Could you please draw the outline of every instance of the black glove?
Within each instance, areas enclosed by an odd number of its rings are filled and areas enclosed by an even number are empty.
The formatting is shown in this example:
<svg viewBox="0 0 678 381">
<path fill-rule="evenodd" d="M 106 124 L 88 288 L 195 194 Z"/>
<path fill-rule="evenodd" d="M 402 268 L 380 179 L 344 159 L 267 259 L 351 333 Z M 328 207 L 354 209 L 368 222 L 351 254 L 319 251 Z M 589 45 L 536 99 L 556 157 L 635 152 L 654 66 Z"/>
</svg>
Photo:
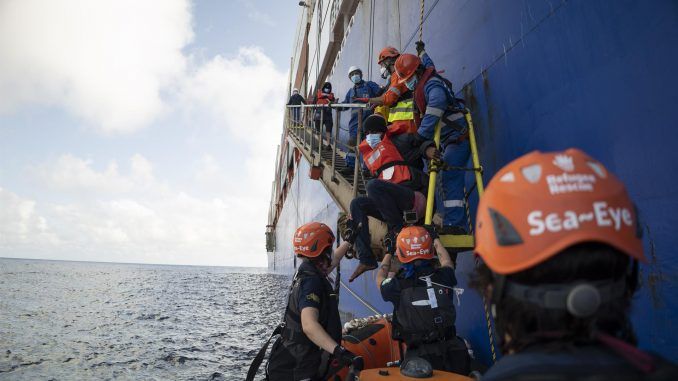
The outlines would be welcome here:
<svg viewBox="0 0 678 381">
<path fill-rule="evenodd" d="M 416 52 L 417 50 L 418 55 L 420 55 L 424 52 L 425 48 L 425 43 L 422 41 L 417 41 L 416 43 L 415 41 Z"/>
<path fill-rule="evenodd" d="M 341 213 L 339 217 L 338 223 L 339 227 L 339 232 L 343 240 L 352 244 L 354 244 L 358 233 L 358 228 L 355 224 L 353 220 L 349 218 L 347 214 Z"/>
<path fill-rule="evenodd" d="M 333 353 L 334 358 L 340 363 L 340 366 L 351 366 L 354 360 L 357 356 L 340 345 L 337 345 L 334 350 Z"/>
<path fill-rule="evenodd" d="M 440 238 L 436 230 L 435 225 L 431 224 L 427 225 L 423 225 L 423 226 L 427 231 L 433 240 Z"/>
</svg>

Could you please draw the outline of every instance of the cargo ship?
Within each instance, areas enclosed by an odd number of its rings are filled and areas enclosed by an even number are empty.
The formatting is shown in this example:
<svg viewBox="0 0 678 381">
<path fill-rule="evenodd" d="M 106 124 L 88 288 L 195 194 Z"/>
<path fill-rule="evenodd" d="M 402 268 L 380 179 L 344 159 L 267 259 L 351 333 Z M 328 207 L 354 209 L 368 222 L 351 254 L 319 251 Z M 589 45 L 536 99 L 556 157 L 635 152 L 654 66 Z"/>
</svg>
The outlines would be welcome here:
<svg viewBox="0 0 678 381">
<path fill-rule="evenodd" d="M 549 151 L 577 147 L 587 152 L 615 172 L 626 185 L 640 212 L 648 263 L 641 265 L 642 287 L 635 300 L 632 315 L 640 347 L 657 352 L 670 359 L 678 359 L 678 339 L 671 322 L 678 311 L 676 291 L 678 204 L 678 157 L 675 147 L 678 143 L 678 4 L 672 0 L 637 1 L 625 0 L 539 0 L 507 1 L 471 0 L 308 0 L 299 2 L 299 19 L 291 56 L 288 89 L 296 88 L 308 100 L 325 81 L 330 81 L 339 100 L 353 86 L 346 73 L 351 65 L 361 67 L 365 79 L 385 85 L 379 74 L 378 52 L 387 45 L 413 54 L 415 42 L 422 39 L 437 68 L 453 83 L 455 92 L 465 100 L 473 118 L 483 180 L 487 183 L 498 169 L 518 156 L 534 150 Z M 331 147 L 324 147 L 303 124 L 298 125 L 287 109 L 276 160 L 266 235 L 269 271 L 292 275 L 299 263 L 292 252 L 292 235 L 298 225 L 315 220 L 336 228 L 339 212 L 345 212 L 352 197 L 365 192 L 361 170 L 345 170 L 345 154 L 351 150 L 340 143 L 347 140 L 349 113 L 333 111 L 335 140 Z M 474 270 L 475 260 L 471 250 L 458 255 L 457 327 L 459 335 L 469 340 L 477 359 L 489 366 L 498 356 L 492 321 L 480 296 L 467 286 L 468 275 Z M 340 275 L 340 308 L 343 321 L 391 312 L 391 305 L 382 300 L 374 284 L 374 270 L 349 283 L 347 278 L 358 264 L 357 260 L 343 260 Z M 467 214 L 472 217 L 478 197 L 470 195 Z M 473 188 L 474 175 L 467 175 L 467 188 Z M 380 234 L 374 234 L 375 248 Z"/>
</svg>

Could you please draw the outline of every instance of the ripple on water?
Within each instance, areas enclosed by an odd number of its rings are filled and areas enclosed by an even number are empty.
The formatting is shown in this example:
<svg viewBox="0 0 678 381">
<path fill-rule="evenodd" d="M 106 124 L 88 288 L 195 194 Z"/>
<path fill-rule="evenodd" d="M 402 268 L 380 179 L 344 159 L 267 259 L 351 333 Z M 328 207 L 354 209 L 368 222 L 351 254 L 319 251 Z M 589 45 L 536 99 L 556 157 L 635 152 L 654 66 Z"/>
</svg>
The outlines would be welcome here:
<svg viewBox="0 0 678 381">
<path fill-rule="evenodd" d="M 0 322 L 0 334 L 3 350 L 0 354 L 0 380 L 69 379 L 173 379 L 224 380 L 239 379 L 245 374 L 251 359 L 280 319 L 290 278 L 273 274 L 236 272 L 227 268 L 134 265 L 0 259 L 0 307 L 4 314 Z"/>
</svg>

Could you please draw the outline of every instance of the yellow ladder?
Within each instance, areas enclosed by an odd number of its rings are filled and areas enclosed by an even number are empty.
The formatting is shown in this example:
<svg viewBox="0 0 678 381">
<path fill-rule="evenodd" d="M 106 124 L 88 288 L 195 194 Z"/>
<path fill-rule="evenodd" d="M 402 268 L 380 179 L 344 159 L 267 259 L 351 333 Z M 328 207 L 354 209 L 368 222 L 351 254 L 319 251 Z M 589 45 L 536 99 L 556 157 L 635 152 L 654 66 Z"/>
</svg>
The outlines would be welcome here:
<svg viewBox="0 0 678 381">
<path fill-rule="evenodd" d="M 475 245 L 472 229 L 470 213 L 468 206 L 468 199 L 470 195 L 465 192 L 465 200 L 469 231 L 472 234 L 460 235 L 441 235 L 440 239 L 443 245 L 452 251 L 457 252 L 472 250 Z M 464 115 L 468 126 L 473 168 L 469 168 L 475 172 L 475 186 L 479 197 L 483 195 L 484 189 L 482 174 L 483 169 L 480 164 L 473 124 L 470 111 L 467 109 L 460 110 Z M 429 171 L 430 172 L 425 219 L 425 224 L 430 224 L 432 223 L 437 174 L 440 169 L 440 165 L 432 161 Z M 442 120 L 435 127 L 434 138 L 435 145 L 439 150 L 440 142 L 440 136 L 442 125 Z"/>
</svg>

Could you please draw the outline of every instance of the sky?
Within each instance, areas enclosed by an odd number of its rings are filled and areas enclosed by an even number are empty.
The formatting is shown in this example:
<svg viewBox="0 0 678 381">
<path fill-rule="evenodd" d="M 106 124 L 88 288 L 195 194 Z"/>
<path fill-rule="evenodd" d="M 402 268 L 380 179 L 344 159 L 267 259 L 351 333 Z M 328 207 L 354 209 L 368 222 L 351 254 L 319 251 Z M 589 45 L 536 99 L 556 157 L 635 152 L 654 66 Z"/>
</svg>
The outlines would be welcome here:
<svg viewBox="0 0 678 381">
<path fill-rule="evenodd" d="M 301 7 L 294 1 L 262 0 L 91 0 L 5 0 L 0 3 L 0 257 L 201 265 L 266 266 L 265 235 L 276 149 L 280 139 L 291 49 Z"/>
</svg>

